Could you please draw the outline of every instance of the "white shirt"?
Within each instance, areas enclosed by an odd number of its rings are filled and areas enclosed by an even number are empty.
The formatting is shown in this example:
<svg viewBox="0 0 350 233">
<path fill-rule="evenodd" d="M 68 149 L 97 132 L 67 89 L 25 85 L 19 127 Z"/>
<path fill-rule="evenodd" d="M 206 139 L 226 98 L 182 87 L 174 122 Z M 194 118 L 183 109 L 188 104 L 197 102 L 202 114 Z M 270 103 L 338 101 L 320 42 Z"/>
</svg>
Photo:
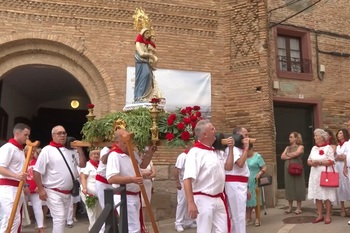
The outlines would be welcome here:
<svg viewBox="0 0 350 233">
<path fill-rule="evenodd" d="M 196 147 L 192 147 L 186 156 L 184 176 L 183 179 L 193 178 L 192 186 L 193 192 L 202 192 L 211 195 L 215 195 L 223 192 L 225 183 L 224 157 L 222 151 L 217 151 L 201 149 Z"/>
<path fill-rule="evenodd" d="M 233 165 L 233 169 L 229 171 L 226 171 L 226 174 L 229 175 L 235 175 L 240 176 L 249 177 L 250 173 L 249 169 L 247 165 L 247 162 L 245 162 L 242 168 L 236 165 L 236 161 L 243 155 L 244 150 L 237 147 L 234 147 L 233 150 L 233 160 L 234 164 Z M 224 156 L 225 156 L 225 161 L 227 160 L 229 148 L 226 148 Z"/>
<path fill-rule="evenodd" d="M 87 192 L 90 194 L 96 195 L 95 183 L 96 181 L 96 169 L 89 161 L 86 163 L 86 167 L 81 169 L 80 172 L 87 176 L 86 181 Z M 101 161 L 100 163 L 102 163 Z"/>
<path fill-rule="evenodd" d="M 72 190 L 73 184 L 72 177 L 64 160 L 62 156 L 59 152 L 57 148 L 49 145 L 43 148 L 41 152 L 35 165 L 34 170 L 38 172 L 42 175 L 42 183 L 44 187 L 51 188 L 57 188 L 61 190 Z M 68 164 L 73 174 L 74 178 L 78 178 L 79 174 L 78 170 L 79 158 L 78 152 L 75 150 L 70 150 L 66 148 L 62 147 L 58 149 L 60 149 L 62 153 L 65 157 Z"/>
<path fill-rule="evenodd" d="M 107 180 L 112 177 L 116 175 L 121 176 L 131 177 L 135 177 L 137 175 L 136 174 L 133 167 L 131 158 L 128 155 L 124 154 L 120 154 L 114 151 L 109 154 L 109 155 L 107 163 L 106 172 L 106 176 Z M 130 184 L 126 184 L 126 190 L 132 192 L 140 192 L 139 184 L 131 183 Z M 141 163 L 141 159 L 140 159 L 139 155 L 135 154 L 135 158 L 139 164 Z M 118 184 L 112 184 L 115 188 L 121 186 Z"/>
<path fill-rule="evenodd" d="M 23 151 L 24 150 L 21 150 L 16 146 L 9 142 L 5 144 L 0 148 L 0 165 L 1 167 L 5 167 L 9 170 L 16 174 L 21 173 L 25 162 L 25 155 Z M 8 177 L 0 174 L 0 178 L 4 178 L 16 180 L 12 177 Z"/>
<path fill-rule="evenodd" d="M 184 171 L 185 167 L 186 155 L 186 153 L 184 152 L 180 154 L 177 158 L 175 165 L 176 168 L 180 170 L 179 174 L 179 178 L 180 182 L 183 182 Z"/>
<path fill-rule="evenodd" d="M 107 156 L 107 154 L 103 154 L 103 156 L 101 153 L 100 160 L 98 167 L 96 171 L 96 174 L 98 174 L 103 177 L 106 178 L 106 168 L 107 164 L 103 164 L 102 161 L 102 157 Z"/>
</svg>

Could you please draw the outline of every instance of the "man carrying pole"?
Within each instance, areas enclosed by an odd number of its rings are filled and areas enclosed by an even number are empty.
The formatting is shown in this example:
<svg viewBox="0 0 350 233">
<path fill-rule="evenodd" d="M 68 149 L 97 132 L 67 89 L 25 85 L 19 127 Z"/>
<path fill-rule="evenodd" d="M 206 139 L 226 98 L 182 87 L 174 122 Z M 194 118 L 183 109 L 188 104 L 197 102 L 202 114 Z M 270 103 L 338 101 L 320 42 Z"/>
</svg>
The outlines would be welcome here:
<svg viewBox="0 0 350 233">
<path fill-rule="evenodd" d="M 130 153 L 128 150 L 127 143 L 123 141 L 122 136 L 126 131 L 119 128 L 115 133 L 115 144 L 111 150 L 108 158 L 106 170 L 106 177 L 109 183 L 113 184 L 114 187 L 119 187 L 120 184 L 126 184 L 127 201 L 128 217 L 128 225 L 129 233 L 142 233 L 146 231 L 143 225 L 142 219 L 142 215 L 140 215 L 141 206 L 140 191 L 140 187 L 143 183 L 143 179 L 142 176 L 137 176 L 137 173 L 140 174 L 140 171 L 135 171 Z M 152 158 L 154 152 L 156 147 L 154 146 L 149 149 L 142 161 L 138 155 L 134 155 L 138 163 L 138 169 L 142 168 L 146 168 Z"/>
<path fill-rule="evenodd" d="M 27 174 L 22 171 L 25 161 L 25 155 L 23 151 L 23 145 L 26 144 L 26 140 L 29 139 L 30 131 L 30 127 L 21 123 L 19 123 L 14 126 L 13 133 L 14 137 L 10 139 L 7 143 L 0 148 L 0 199 L 1 207 L 3 212 L 3 216 L 0 227 L 0 232 L 5 232 L 7 228 L 13 205 L 14 205 L 16 195 L 20 181 L 26 181 Z M 21 194 L 18 205 L 10 232 L 17 233 L 20 227 L 21 223 L 20 209 L 24 202 L 24 196 L 25 195 Z"/>
</svg>

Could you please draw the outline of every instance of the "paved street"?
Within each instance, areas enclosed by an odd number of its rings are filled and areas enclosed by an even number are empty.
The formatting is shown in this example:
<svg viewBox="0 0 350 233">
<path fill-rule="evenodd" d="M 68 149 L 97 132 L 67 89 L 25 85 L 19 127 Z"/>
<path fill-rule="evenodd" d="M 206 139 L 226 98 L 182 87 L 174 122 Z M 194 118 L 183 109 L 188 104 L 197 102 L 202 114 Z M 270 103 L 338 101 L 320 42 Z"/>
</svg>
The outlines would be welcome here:
<svg viewBox="0 0 350 233">
<path fill-rule="evenodd" d="M 315 207 L 312 201 L 303 202 L 303 213 L 297 216 L 293 214 L 285 215 L 284 212 L 287 208 L 287 204 L 286 200 L 279 200 L 278 205 L 274 208 L 268 208 L 265 216 L 263 208 L 261 214 L 261 219 L 262 223 L 260 227 L 251 226 L 247 226 L 247 233 L 300 233 L 319 232 L 326 233 L 349 232 L 350 227 L 347 223 L 350 218 L 348 217 L 344 218 L 339 216 L 339 210 L 335 207 L 332 219 L 332 224 L 326 225 L 322 222 L 317 224 L 313 224 L 309 221 L 315 217 Z M 75 223 L 74 228 L 66 228 L 66 233 L 81 232 L 88 232 L 88 221 L 86 216 L 78 216 L 79 223 Z M 159 221 L 159 232 L 164 233 L 171 233 L 176 232 L 174 228 L 174 219 Z M 22 232 L 27 233 L 35 233 L 34 224 L 24 227 Z M 48 218 L 48 227 L 47 232 L 51 232 L 52 226 L 51 220 Z M 196 229 L 186 229 L 184 233 L 195 233 Z M 288 220 L 293 223 L 287 224 L 283 222 Z M 308 222 L 306 223 L 295 224 L 295 222 Z M 346 203 L 346 206 L 350 206 L 350 203 Z"/>
</svg>

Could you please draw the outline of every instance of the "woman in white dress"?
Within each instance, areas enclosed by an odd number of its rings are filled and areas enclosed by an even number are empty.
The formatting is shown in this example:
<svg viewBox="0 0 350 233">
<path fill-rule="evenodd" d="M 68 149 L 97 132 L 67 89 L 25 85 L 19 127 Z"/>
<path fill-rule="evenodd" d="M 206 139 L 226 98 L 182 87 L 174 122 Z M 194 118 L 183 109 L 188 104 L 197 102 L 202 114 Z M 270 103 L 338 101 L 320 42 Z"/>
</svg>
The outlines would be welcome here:
<svg viewBox="0 0 350 233">
<path fill-rule="evenodd" d="M 144 185 L 147 195 L 149 202 L 151 201 L 152 190 L 153 184 L 153 180 L 156 175 L 155 169 L 151 160 L 149 164 L 145 169 L 140 169 L 141 171 L 141 173 L 144 179 L 143 181 Z M 142 195 L 142 207 L 144 207 L 146 206 Z"/>
<path fill-rule="evenodd" d="M 326 170 L 326 167 L 329 166 L 328 170 L 332 170 L 332 166 L 334 163 L 334 152 L 331 146 L 327 144 L 328 134 L 322 129 L 316 129 L 314 132 L 315 145 L 312 149 L 309 156 L 307 163 L 311 167 L 310 171 L 309 182 L 308 195 L 308 199 L 313 200 L 316 202 L 317 211 L 318 215 L 316 219 L 313 220 L 313 223 L 318 223 L 324 221 L 325 224 L 331 224 L 331 203 L 336 201 L 336 188 L 326 187 L 320 187 L 320 180 L 321 172 Z M 326 209 L 326 215 L 327 216 L 323 217 L 323 202 L 325 203 Z"/>
<path fill-rule="evenodd" d="M 349 147 L 349 141 L 348 143 L 349 138 L 349 134 L 347 130 L 345 129 L 340 129 L 336 134 L 336 135 L 338 142 L 338 146 L 336 147 L 335 166 L 336 171 L 339 173 L 340 180 L 339 181 L 339 186 L 337 190 L 337 196 L 341 206 L 340 215 L 343 217 L 347 216 L 346 215 L 346 211 L 344 202 L 350 200 L 350 183 L 348 178 L 343 173 L 344 165 L 344 161 L 348 158 L 350 157 L 349 152 L 350 154 Z"/>
</svg>

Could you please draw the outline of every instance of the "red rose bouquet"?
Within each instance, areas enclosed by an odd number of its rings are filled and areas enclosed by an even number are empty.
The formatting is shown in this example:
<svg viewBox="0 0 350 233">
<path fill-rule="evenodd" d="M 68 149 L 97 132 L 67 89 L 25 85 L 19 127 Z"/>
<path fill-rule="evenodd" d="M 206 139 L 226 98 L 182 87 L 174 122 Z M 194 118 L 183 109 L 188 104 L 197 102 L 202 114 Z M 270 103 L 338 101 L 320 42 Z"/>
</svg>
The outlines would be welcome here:
<svg viewBox="0 0 350 233">
<path fill-rule="evenodd" d="M 200 109 L 202 109 L 198 106 L 194 106 L 192 107 L 178 108 L 175 112 L 170 113 L 166 113 L 159 117 L 158 124 L 161 139 L 166 139 L 168 145 L 172 147 L 180 146 L 184 147 L 192 140 L 194 140 L 194 129 L 198 121 L 202 119 Z"/>
</svg>

